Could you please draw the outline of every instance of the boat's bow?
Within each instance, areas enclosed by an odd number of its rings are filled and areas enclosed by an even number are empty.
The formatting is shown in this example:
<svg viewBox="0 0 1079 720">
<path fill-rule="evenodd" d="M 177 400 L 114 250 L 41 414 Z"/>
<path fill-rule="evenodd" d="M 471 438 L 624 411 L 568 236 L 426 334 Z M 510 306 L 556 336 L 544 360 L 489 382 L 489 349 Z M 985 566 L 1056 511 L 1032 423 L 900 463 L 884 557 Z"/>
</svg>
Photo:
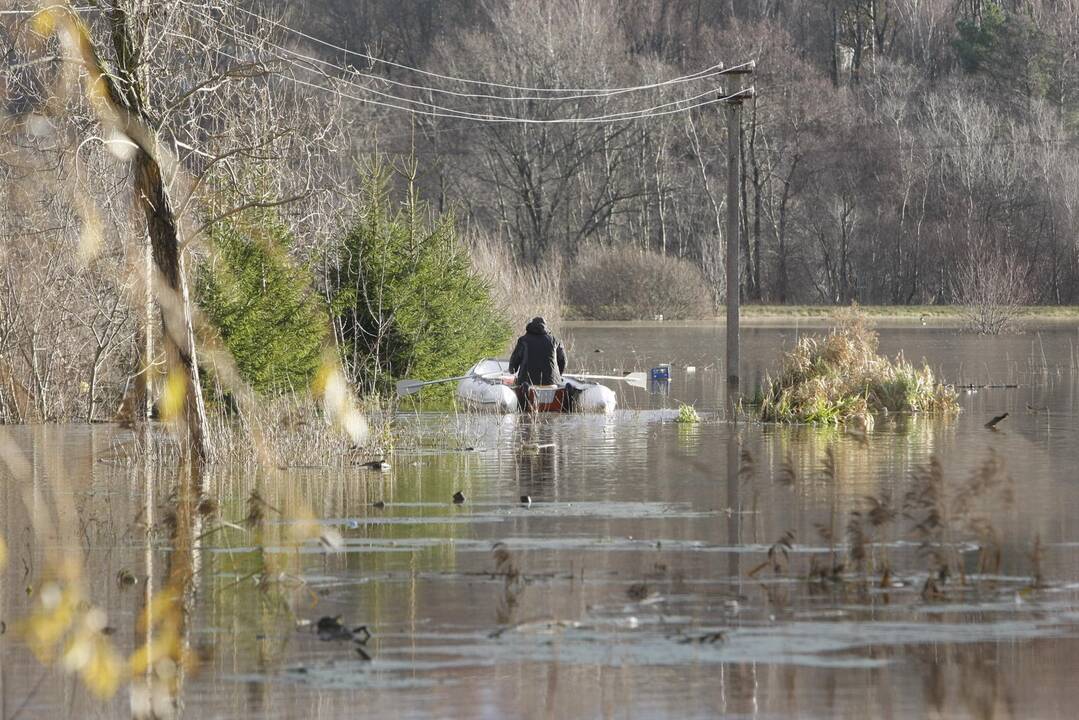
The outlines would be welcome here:
<svg viewBox="0 0 1079 720">
<path fill-rule="evenodd" d="M 458 381 L 456 394 L 459 401 L 470 407 L 499 412 L 515 412 L 518 407 L 517 397 L 512 387 L 513 378 L 508 371 L 508 362 L 494 359 L 483 359 L 471 368 L 467 376 Z"/>
</svg>

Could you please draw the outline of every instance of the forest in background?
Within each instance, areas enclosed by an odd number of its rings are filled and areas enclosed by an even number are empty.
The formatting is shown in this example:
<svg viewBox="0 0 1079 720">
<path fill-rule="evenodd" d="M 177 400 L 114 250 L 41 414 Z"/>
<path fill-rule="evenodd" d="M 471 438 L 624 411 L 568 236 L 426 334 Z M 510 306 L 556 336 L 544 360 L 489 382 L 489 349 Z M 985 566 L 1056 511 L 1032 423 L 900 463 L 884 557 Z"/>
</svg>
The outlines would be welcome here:
<svg viewBox="0 0 1079 720">
<path fill-rule="evenodd" d="M 757 100 L 743 111 L 742 176 L 743 298 L 750 302 L 846 304 L 954 303 L 989 273 L 1016 286 L 1030 303 L 1076 303 L 1079 273 L 1079 6 L 1074 1 L 886 0 L 759 2 L 684 0 L 618 2 L 456 0 L 449 2 L 324 2 L 290 16 L 309 33 L 341 47 L 441 74 L 533 87 L 612 87 L 676 77 L 714 65 L 756 60 Z M 469 227 L 511 248 L 516 259 L 539 266 L 574 259 L 590 242 L 690 258 L 702 270 L 719 299 L 723 296 L 722 250 L 726 137 L 721 105 L 698 110 L 609 126 L 486 125 L 445 118 L 415 118 L 414 135 L 400 114 L 379 111 L 353 139 L 397 153 L 416 148 L 424 194 L 458 210 Z M 628 99 L 576 100 L 579 116 L 626 109 Z M 373 63 L 365 71 L 412 83 L 434 85 L 432 79 Z M 567 115 L 565 108 L 535 103 L 511 108 L 522 116 Z M 303 49 L 344 64 L 360 57 L 312 44 Z M 482 101 L 443 104 L 476 110 Z M 697 82 L 686 95 L 708 88 Z M 491 112 L 506 108 L 487 100 Z"/>
<path fill-rule="evenodd" d="M 358 312 L 391 295 L 362 281 L 364 226 L 406 250 L 404 263 L 430 263 L 414 243 L 453 234 L 493 285 L 495 307 L 515 323 L 534 308 L 585 316 L 602 306 L 644 318 L 682 304 L 688 316 L 724 301 L 726 129 L 722 103 L 685 108 L 731 91 L 734 79 L 700 71 L 754 60 L 757 98 L 742 108 L 742 299 L 749 302 L 843 304 L 1076 303 L 1079 288 L 1079 3 L 918 0 L 837 2 L 470 0 L 171 3 L 114 0 L 78 10 L 106 63 L 130 69 L 123 91 L 136 96 L 169 161 L 164 167 L 191 267 L 217 267 L 225 240 L 256 219 L 274 232 L 247 233 L 251 244 L 275 243 L 266 253 L 235 255 L 260 264 L 285 256 L 304 276 L 281 282 L 298 307 L 317 299 L 352 383 L 372 387 L 371 364 L 398 374 L 420 364 L 390 367 L 384 348 L 400 340 L 391 312 Z M 71 92 L 86 70 L 38 23 L 33 2 L 0 2 L 0 99 L 0 421 L 109 417 L 147 366 L 139 352 L 146 326 L 145 225 L 134 209 L 129 144 L 103 127 L 91 94 Z M 223 314 L 207 307 L 207 328 L 220 334 Z M 432 327 L 419 322 L 410 328 L 413 343 Z M 631 284 L 644 299 L 614 297 Z M 263 312 L 251 320 L 272 328 L 275 319 Z M 611 122 L 561 122 L 573 118 L 609 118 Z M 385 189 L 371 190 L 386 167 Z M 303 342 L 309 360 L 318 341 Z"/>
</svg>

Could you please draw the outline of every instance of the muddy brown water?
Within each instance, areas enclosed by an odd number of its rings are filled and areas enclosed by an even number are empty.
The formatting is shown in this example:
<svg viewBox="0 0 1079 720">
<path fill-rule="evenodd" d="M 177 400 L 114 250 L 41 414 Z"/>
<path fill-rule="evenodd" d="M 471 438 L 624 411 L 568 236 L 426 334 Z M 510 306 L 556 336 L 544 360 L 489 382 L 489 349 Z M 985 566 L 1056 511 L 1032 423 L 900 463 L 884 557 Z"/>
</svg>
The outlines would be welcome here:
<svg viewBox="0 0 1079 720">
<path fill-rule="evenodd" d="M 478 717 L 1074 717 L 1079 650 L 1079 333 L 1074 325 L 1045 325 L 1017 335 L 988 339 L 940 327 L 880 327 L 882 352 L 925 360 L 949 382 L 979 386 L 961 394 L 962 413 L 955 421 L 883 416 L 866 437 L 833 429 L 728 422 L 722 368 L 724 329 L 710 326 L 583 324 L 564 328 L 574 368 L 607 372 L 673 364 L 673 381 L 650 391 L 620 388 L 621 410 L 610 416 L 527 417 L 408 412 L 398 425 L 425 447 L 397 453 L 386 473 L 339 467 L 215 472 L 208 482 L 220 505 L 183 543 L 170 533 L 169 509 L 176 475 L 164 458 L 148 481 L 143 467 L 124 458 L 136 438 L 112 426 L 6 428 L 31 468 L 22 481 L 0 468 L 0 531 L 10 551 L 0 590 L 0 714 L 4 717 L 125 717 L 147 681 L 141 673 L 107 702 L 91 698 L 76 677 L 34 660 L 17 628 L 55 557 L 75 559 L 84 570 L 88 601 L 106 610 L 111 640 L 125 657 L 145 635 L 137 617 L 183 553 L 195 591 L 184 597 L 185 640 L 199 664 L 180 673 L 157 710 L 197 718 Z M 939 460 L 945 495 L 951 498 L 988 462 L 997 462 L 997 476 L 963 508 L 950 499 L 949 547 L 956 560 L 952 576 L 943 580 L 900 505 L 931 457 Z M 821 324 L 748 326 L 743 334 L 743 390 L 750 393 L 800 333 L 819 331 Z M 869 539 L 874 568 L 856 569 L 847 527 L 854 511 L 868 512 L 867 496 L 890 500 L 898 516 Z M 309 623 L 327 616 L 370 630 L 370 640 L 322 639 Z M 253 488 L 271 505 L 261 539 L 242 527 Z M 290 527 L 305 520 L 331 532 L 330 543 L 288 541 Z M 831 566 L 833 554 L 845 565 L 839 579 L 806 580 L 813 567 Z M 678 403 L 694 404 L 703 417 L 695 426 L 672 422 Z M 781 568 L 761 567 L 771 546 L 788 532 L 791 546 L 774 550 Z M 50 519 L 51 535 L 32 528 L 31 514 Z M 983 423 L 1006 411 L 1009 416 L 992 432 Z M 940 592 L 923 593 L 930 575 Z M 834 475 L 821 471 L 830 454 Z"/>
</svg>

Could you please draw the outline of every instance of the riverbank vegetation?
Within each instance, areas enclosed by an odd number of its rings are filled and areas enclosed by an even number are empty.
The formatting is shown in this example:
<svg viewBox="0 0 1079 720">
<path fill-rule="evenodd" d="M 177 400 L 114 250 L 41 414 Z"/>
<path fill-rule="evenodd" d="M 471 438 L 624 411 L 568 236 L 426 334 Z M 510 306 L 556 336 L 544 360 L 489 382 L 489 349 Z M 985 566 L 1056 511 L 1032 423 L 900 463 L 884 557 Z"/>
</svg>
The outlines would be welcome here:
<svg viewBox="0 0 1079 720">
<path fill-rule="evenodd" d="M 570 317 L 577 319 L 618 320 L 661 319 L 675 320 L 698 319 L 713 315 L 712 296 L 699 269 L 690 261 L 650 251 L 630 252 L 615 247 L 593 246 L 582 250 L 568 277 L 564 297 Z"/>
<path fill-rule="evenodd" d="M 503 353 L 511 335 L 507 320 L 495 306 L 488 283 L 473 268 L 466 248 L 458 237 L 453 215 L 434 216 L 409 185 L 403 203 L 394 203 L 389 184 L 392 177 L 388 168 L 375 166 L 367 175 L 361 212 L 333 254 L 328 291 L 335 329 L 349 379 L 366 394 L 387 394 L 394 380 L 412 376 L 429 379 L 460 374 L 480 358 Z M 436 386 L 431 389 L 446 391 L 450 386 Z"/>
<path fill-rule="evenodd" d="M 739 292 L 749 318 L 789 303 L 909 305 L 933 319 L 942 307 L 961 306 L 970 328 L 994 333 L 1022 321 L 1025 305 L 1069 306 L 1079 301 L 1078 77 L 1066 60 L 1078 37 L 1073 4 L 930 3 L 886 13 L 861 1 L 772 11 L 749 5 L 710 5 L 684 0 L 654 4 L 454 0 L 421 8 L 383 0 L 358 5 L 330 0 L 294 5 L 113 0 L 110 12 L 50 10 L 0 18 L 5 47 L 0 148 L 0 421 L 106 420 L 159 394 L 167 346 L 184 340 L 186 327 L 160 328 L 187 291 L 179 268 L 194 276 L 237 224 L 264 223 L 243 236 L 278 236 L 272 256 L 303 270 L 286 283 L 307 328 L 317 298 L 348 382 L 369 392 L 405 372 L 451 374 L 469 365 L 462 352 L 445 371 L 399 349 L 437 334 L 470 305 L 433 302 L 415 289 L 445 277 L 423 272 L 425 248 L 391 274 L 412 288 L 371 296 L 405 304 L 391 311 L 348 300 L 368 261 L 341 244 L 369 210 L 363 168 L 377 155 L 400 169 L 386 180 L 386 218 L 411 232 L 423 218 L 416 240 L 437 245 L 449 230 L 495 298 L 473 323 L 487 322 L 467 360 L 493 350 L 526 316 L 655 319 L 711 317 L 709 306 Z M 293 386 L 311 370 L 317 332 L 295 342 L 296 358 L 257 357 L 240 345 L 272 354 L 294 348 L 252 330 L 251 317 L 294 307 L 288 297 L 264 299 L 261 309 L 227 304 L 235 276 L 207 295 L 190 323 L 196 332 L 216 332 L 238 356 L 240 371 L 259 388 Z M 642 108 L 684 109 L 688 97 L 712 97 L 720 78 L 698 70 L 751 60 L 758 99 L 743 106 L 740 174 L 742 258 L 737 289 L 724 285 L 726 120 L 711 106 L 618 120 Z M 517 97 L 507 86 L 568 96 L 555 102 Z M 607 86 L 633 92 L 565 92 Z M 260 210 L 274 210 L 272 222 L 253 219 Z M 615 122 L 565 122 L 593 116 Z M 379 48 L 360 59 L 357 48 Z"/>
<path fill-rule="evenodd" d="M 778 377 L 767 382 L 760 398 L 760 418 L 770 422 L 829 424 L 855 423 L 865 428 L 872 428 L 874 414 L 884 412 L 955 414 L 959 409 L 955 390 L 937 381 L 928 365 L 918 369 L 901 355 L 893 359 L 878 355 L 878 336 L 865 325 L 865 317 L 853 310 L 842 317 L 840 324 L 827 337 L 801 336 L 795 348 L 785 354 Z"/>
</svg>

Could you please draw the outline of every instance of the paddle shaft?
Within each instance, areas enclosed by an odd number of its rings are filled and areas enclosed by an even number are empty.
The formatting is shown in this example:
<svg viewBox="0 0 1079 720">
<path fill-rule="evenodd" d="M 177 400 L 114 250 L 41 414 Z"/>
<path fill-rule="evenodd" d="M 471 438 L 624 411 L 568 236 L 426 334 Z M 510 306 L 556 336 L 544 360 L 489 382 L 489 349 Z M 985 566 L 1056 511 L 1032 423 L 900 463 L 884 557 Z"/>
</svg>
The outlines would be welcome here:
<svg viewBox="0 0 1079 720">
<path fill-rule="evenodd" d="M 402 380 L 397 382 L 396 389 L 398 397 L 402 397 L 413 394 L 426 386 L 465 379 L 474 377 L 483 378 L 501 373 L 501 371 L 481 374 L 471 374 L 465 375 L 426 381 L 410 380 Z"/>
<path fill-rule="evenodd" d="M 568 374 L 563 372 L 563 376 L 573 379 L 608 380 L 626 381 L 632 385 L 639 385 L 644 386 L 647 382 L 647 377 L 645 373 L 641 372 L 636 372 L 621 376 L 578 373 Z"/>
</svg>

